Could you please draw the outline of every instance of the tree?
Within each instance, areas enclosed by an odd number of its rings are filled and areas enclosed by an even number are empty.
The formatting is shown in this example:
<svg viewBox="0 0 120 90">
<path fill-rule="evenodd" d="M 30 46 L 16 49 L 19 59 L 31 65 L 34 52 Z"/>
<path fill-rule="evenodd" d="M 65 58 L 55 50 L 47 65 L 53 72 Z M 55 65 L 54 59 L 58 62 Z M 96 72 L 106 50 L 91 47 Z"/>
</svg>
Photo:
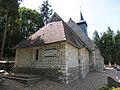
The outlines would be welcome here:
<svg viewBox="0 0 120 90">
<path fill-rule="evenodd" d="M 111 63 L 114 63 L 116 61 L 114 57 L 115 55 L 115 41 L 113 29 L 112 31 L 110 27 L 108 27 L 108 29 L 105 33 L 104 31 L 102 35 L 101 33 L 101 37 L 99 37 L 98 32 L 95 31 L 94 35 L 93 33 L 94 42 L 96 43 L 100 50 L 103 57 L 104 57 L 105 63 L 106 64 L 108 64 L 110 60 Z"/>
<path fill-rule="evenodd" d="M 95 29 L 95 31 L 93 35 L 93 39 L 94 43 L 98 46 L 99 44 L 100 38 L 98 33 Z"/>
<path fill-rule="evenodd" d="M 115 49 L 114 47 L 115 51 L 115 57 L 117 64 L 120 64 L 120 31 L 118 30 L 116 35 L 115 36 Z"/>
<path fill-rule="evenodd" d="M 3 24 L 4 26 L 4 33 L 2 41 L 1 49 L 1 53 L 0 57 L 2 60 L 4 48 L 6 36 L 6 34 L 8 30 L 9 28 L 9 30 L 14 27 L 14 24 L 18 16 L 18 10 L 19 4 L 18 0 L 9 0 L 10 1 L 6 0 L 0 0 L 0 16 L 4 16 L 2 18 L 4 19 L 5 23 Z M 19 0 L 20 1 L 22 0 Z"/>
<path fill-rule="evenodd" d="M 43 3 L 41 7 L 39 7 L 42 18 L 45 24 L 47 24 L 47 23 L 49 19 L 52 14 L 53 10 L 51 9 L 51 5 L 50 5 L 48 0 L 44 1 L 43 2 Z"/>
<path fill-rule="evenodd" d="M 8 29 L 6 35 L 7 33 L 6 38 L 6 39 L 4 51 L 4 56 L 7 57 L 14 57 L 15 55 L 15 50 L 11 49 L 13 47 L 17 44 L 21 42 L 21 41 L 25 39 L 35 32 L 44 25 L 43 21 L 40 15 L 40 13 L 35 10 L 32 10 L 28 8 L 22 7 L 21 7 L 18 9 L 19 13 L 19 18 L 17 18 L 14 24 L 14 28 L 9 29 L 8 27 Z M 0 27 L 1 28 L 2 28 L 2 32 L 1 30 L 0 33 L 2 36 L 4 29 L 4 25 L 2 25 L 3 27 Z M 5 22 L 3 19 L 2 22 L 0 24 L 4 24 L 2 23 Z M 0 37 L 1 39 L 2 37 L 0 35 Z"/>
<path fill-rule="evenodd" d="M 45 25 L 44 24 L 44 23 L 41 17 L 40 13 L 35 10 L 30 9 L 28 8 L 23 7 L 19 8 L 20 17 L 18 21 L 20 25 L 20 30 L 21 34 L 22 38 L 21 36 L 22 40 L 27 38 L 29 36 L 34 33 L 40 28 Z"/>
</svg>

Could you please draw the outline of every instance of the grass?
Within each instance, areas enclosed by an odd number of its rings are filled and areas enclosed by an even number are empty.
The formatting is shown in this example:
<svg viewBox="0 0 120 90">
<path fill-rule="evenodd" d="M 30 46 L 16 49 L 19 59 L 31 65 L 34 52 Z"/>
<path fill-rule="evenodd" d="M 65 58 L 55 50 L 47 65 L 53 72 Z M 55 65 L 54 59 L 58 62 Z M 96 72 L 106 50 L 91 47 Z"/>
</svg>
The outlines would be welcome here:
<svg viewBox="0 0 120 90">
<path fill-rule="evenodd" d="M 115 87 L 111 88 L 107 86 L 104 86 L 98 89 L 99 90 L 120 90 L 120 87 L 114 88 Z"/>
</svg>

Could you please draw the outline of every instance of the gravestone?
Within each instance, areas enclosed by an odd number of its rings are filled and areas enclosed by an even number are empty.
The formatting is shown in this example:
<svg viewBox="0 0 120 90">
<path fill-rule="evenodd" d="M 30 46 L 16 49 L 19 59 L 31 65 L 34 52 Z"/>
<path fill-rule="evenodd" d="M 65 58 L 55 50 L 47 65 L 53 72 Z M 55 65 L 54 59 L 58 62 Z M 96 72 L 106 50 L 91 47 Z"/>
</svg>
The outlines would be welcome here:
<svg viewBox="0 0 120 90">
<path fill-rule="evenodd" d="M 117 69 L 117 65 L 115 61 L 114 65 L 114 69 Z"/>
<path fill-rule="evenodd" d="M 113 67 L 112 66 L 110 60 L 109 63 L 109 68 Z"/>
</svg>

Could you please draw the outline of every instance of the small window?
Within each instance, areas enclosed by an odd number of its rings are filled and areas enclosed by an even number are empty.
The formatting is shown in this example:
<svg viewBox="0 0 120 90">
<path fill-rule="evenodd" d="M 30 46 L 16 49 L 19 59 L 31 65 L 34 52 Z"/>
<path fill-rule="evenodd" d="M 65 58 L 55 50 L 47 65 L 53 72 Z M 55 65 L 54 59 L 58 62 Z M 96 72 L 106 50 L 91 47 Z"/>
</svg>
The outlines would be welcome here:
<svg viewBox="0 0 120 90">
<path fill-rule="evenodd" d="M 80 59 L 78 59 L 78 63 L 80 64 Z"/>
<path fill-rule="evenodd" d="M 44 52 L 44 56 L 47 57 L 56 57 L 57 53 L 57 52 L 56 48 L 51 48 L 49 49 L 45 49 Z"/>
<path fill-rule="evenodd" d="M 35 59 L 38 60 L 38 51 L 39 53 L 38 49 L 36 49 L 35 54 Z"/>
</svg>

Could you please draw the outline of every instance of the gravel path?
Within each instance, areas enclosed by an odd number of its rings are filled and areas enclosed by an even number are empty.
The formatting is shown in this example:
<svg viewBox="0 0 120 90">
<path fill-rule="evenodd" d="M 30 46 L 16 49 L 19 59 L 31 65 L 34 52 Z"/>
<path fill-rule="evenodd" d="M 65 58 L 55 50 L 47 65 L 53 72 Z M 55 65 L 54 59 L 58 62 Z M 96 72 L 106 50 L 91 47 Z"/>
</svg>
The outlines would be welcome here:
<svg viewBox="0 0 120 90">
<path fill-rule="evenodd" d="M 69 84 L 65 85 L 65 84 L 55 82 L 47 80 L 40 81 L 40 82 L 34 85 L 27 86 L 16 81 L 7 79 L 1 86 L 0 84 L 0 90 L 93 90 L 97 89 L 96 90 L 100 87 L 105 85 L 106 83 L 107 85 L 107 75 L 112 75 L 110 76 L 116 77 L 117 73 L 117 71 L 113 69 L 110 69 L 106 70 L 106 72 L 91 72 L 85 77 L 87 78 L 80 78 L 74 81 Z"/>
</svg>

